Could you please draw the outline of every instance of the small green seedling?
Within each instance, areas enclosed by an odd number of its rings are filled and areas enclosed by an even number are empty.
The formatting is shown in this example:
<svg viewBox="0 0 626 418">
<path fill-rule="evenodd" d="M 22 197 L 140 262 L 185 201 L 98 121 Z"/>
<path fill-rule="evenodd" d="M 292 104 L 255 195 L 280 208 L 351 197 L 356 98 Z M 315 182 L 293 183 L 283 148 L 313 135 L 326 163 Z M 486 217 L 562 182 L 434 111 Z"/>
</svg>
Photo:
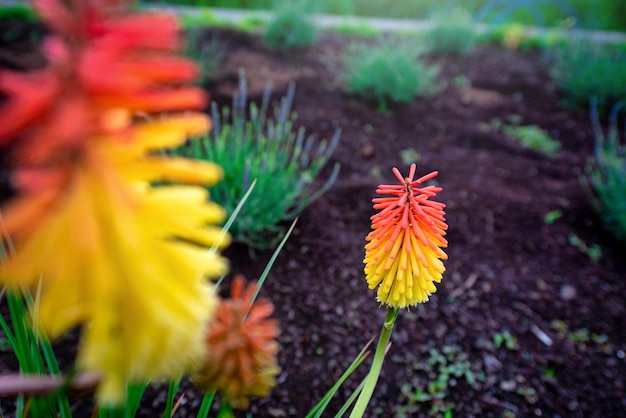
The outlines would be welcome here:
<svg viewBox="0 0 626 418">
<path fill-rule="evenodd" d="M 550 225 L 554 223 L 554 222 L 562 217 L 562 212 L 559 210 L 554 210 L 545 214 L 544 219 L 544 223 L 548 225 Z"/>
<path fill-rule="evenodd" d="M 595 263 L 599 261 L 602 255 L 601 248 L 595 243 L 589 246 L 581 239 L 574 233 L 570 233 L 568 238 L 570 245 L 575 246 L 582 253 L 587 255 L 591 261 Z"/>
<path fill-rule="evenodd" d="M 517 338 L 511 335 L 508 330 L 496 333 L 493 337 L 493 343 L 495 348 L 505 347 L 510 350 L 517 350 L 518 348 Z"/>
</svg>

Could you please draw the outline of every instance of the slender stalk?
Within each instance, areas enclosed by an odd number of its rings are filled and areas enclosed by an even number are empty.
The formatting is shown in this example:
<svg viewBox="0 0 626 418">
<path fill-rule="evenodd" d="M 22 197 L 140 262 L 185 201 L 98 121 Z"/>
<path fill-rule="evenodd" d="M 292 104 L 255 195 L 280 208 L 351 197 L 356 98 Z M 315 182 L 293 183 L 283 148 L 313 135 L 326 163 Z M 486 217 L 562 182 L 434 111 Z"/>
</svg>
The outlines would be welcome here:
<svg viewBox="0 0 626 418">
<path fill-rule="evenodd" d="M 387 348 L 396 318 L 399 312 L 399 308 L 395 308 L 389 307 L 386 315 L 375 354 L 370 370 L 366 378 L 364 386 L 356 403 L 354 408 L 350 414 L 350 418 L 358 418 L 362 417 L 368 405 L 378 380 L 384 360 Z"/>
<path fill-rule="evenodd" d="M 214 399 L 216 392 L 214 391 L 210 393 L 206 393 L 203 398 L 200 408 L 200 409 L 197 415 L 197 418 L 207 418 L 211 409 L 212 403 Z"/>
</svg>

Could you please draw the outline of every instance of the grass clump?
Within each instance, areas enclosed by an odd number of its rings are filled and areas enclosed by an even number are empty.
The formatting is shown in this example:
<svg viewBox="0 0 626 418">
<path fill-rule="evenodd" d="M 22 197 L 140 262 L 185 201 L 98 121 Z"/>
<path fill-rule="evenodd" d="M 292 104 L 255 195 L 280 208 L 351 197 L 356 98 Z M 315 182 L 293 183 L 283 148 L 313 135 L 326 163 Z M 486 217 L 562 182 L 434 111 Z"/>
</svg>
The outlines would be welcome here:
<svg viewBox="0 0 626 418">
<path fill-rule="evenodd" d="M 264 39 L 268 46 L 277 49 L 292 49 L 305 47 L 311 45 L 314 41 L 316 33 L 316 27 L 305 11 L 303 5 L 296 3 L 291 3 L 282 6 L 276 10 L 273 18 L 269 24 L 264 34 Z"/>
<path fill-rule="evenodd" d="M 178 154 L 214 162 L 224 169 L 224 178 L 220 183 L 209 188 L 212 200 L 224 207 L 230 216 L 254 181 L 254 187 L 230 229 L 233 239 L 255 248 L 267 248 L 276 244 L 285 233 L 285 222 L 295 218 L 310 204 L 330 188 L 338 176 L 339 168 L 337 163 L 325 183 L 319 187 L 314 183 L 330 158 L 339 141 L 340 134 L 337 130 L 330 141 L 323 140 L 319 141 L 313 136 L 305 136 L 305 128 L 295 129 L 296 114 L 291 110 L 296 87 L 292 83 L 281 103 L 270 109 L 271 89 L 267 87 L 260 105 L 247 103 L 246 80 L 241 76 L 239 90 L 233 99 L 232 108 L 224 107 L 219 113 L 216 103 L 212 104 L 213 129 L 209 136 L 193 142 L 177 150 Z"/>
<path fill-rule="evenodd" d="M 471 15 L 465 9 L 455 8 L 448 11 L 436 13 L 433 17 L 434 28 L 428 34 L 427 41 L 430 52 L 439 55 L 459 55 L 467 53 L 472 49 L 475 43 L 476 36 L 473 21 Z"/>
<path fill-rule="evenodd" d="M 439 71 L 437 67 L 428 66 L 419 59 L 419 52 L 405 41 L 395 42 L 389 40 L 376 44 L 354 44 L 349 47 L 348 51 L 342 58 L 342 77 L 346 91 L 377 104 L 380 110 L 385 110 L 390 103 L 399 104 L 412 102 L 416 96 L 426 96 L 434 94 L 437 90 L 436 79 Z"/>
<path fill-rule="evenodd" d="M 626 241 L 626 146 L 621 143 L 617 122 L 617 118 L 620 105 L 614 106 L 610 116 L 609 128 L 606 135 L 600 124 L 597 108 L 594 102 L 591 113 L 595 132 L 595 152 L 586 169 L 586 175 L 581 179 L 592 201 L 594 207 L 608 230 L 620 241 Z"/>
<path fill-rule="evenodd" d="M 546 131 L 535 125 L 526 125 L 522 126 L 506 125 L 502 128 L 506 135 L 519 141 L 524 147 L 544 152 L 548 154 L 552 154 L 558 151 L 560 147 L 560 143 L 552 138 Z"/>
<path fill-rule="evenodd" d="M 200 71 L 200 76 L 198 81 L 201 85 L 214 80 L 219 77 L 224 57 L 223 47 L 218 37 L 214 36 L 209 37 L 203 30 L 197 28 L 187 30 L 185 55 L 196 62 Z"/>
<path fill-rule="evenodd" d="M 551 75 L 559 87 L 567 104 L 574 107 L 584 108 L 588 105 L 590 98 L 594 97 L 601 112 L 609 109 L 615 103 L 626 99 L 626 50 L 613 45 L 603 45 L 587 41 L 577 40 L 563 44 L 551 51 Z"/>
</svg>

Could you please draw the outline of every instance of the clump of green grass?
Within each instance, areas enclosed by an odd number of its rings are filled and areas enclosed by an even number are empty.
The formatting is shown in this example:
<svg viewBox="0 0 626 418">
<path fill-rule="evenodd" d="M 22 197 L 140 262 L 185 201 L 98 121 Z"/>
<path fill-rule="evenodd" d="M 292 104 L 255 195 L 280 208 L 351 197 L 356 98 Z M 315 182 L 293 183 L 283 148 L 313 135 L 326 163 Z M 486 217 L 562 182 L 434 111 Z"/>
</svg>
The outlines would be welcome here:
<svg viewBox="0 0 626 418">
<path fill-rule="evenodd" d="M 224 207 L 228 214 L 232 214 L 239 202 L 254 182 L 254 187 L 230 229 L 233 239 L 255 248 L 267 248 L 276 244 L 285 233 L 285 222 L 294 219 L 309 205 L 329 189 L 338 176 L 339 164 L 335 165 L 328 178 L 322 185 L 316 184 L 316 179 L 329 160 L 339 141 L 340 133 L 338 129 L 330 140 L 318 140 L 312 136 L 305 136 L 304 128 L 295 129 L 296 114 L 291 110 L 296 88 L 292 83 L 279 105 L 270 108 L 271 91 L 268 85 L 259 107 L 254 103 L 248 104 L 246 82 L 242 75 L 238 92 L 233 99 L 232 108 L 224 107 L 219 111 L 216 104 L 212 104 L 213 129 L 209 136 L 192 142 L 177 150 L 177 154 L 214 162 L 224 169 L 224 178 L 220 183 L 209 188 L 212 200 Z"/>
<path fill-rule="evenodd" d="M 270 47 L 278 49 L 289 49 L 305 47 L 311 45 L 314 41 L 316 33 L 316 27 L 305 11 L 303 5 L 298 3 L 288 3 L 277 9 L 273 18 L 267 27 L 264 36 L 264 40 Z"/>
<path fill-rule="evenodd" d="M 428 96 L 434 94 L 438 89 L 436 81 L 439 70 L 436 66 L 428 66 L 419 58 L 420 52 L 405 40 L 392 41 L 387 40 L 374 44 L 352 44 L 342 59 L 342 77 L 345 89 L 349 92 L 377 104 L 380 110 L 385 110 L 390 103 L 408 103 L 413 101 L 416 96 Z"/>
<path fill-rule="evenodd" d="M 577 40 L 566 43 L 562 43 L 551 51 L 551 62 L 550 73 L 560 89 L 566 104 L 575 107 L 583 108 L 587 107 L 590 99 L 594 97 L 601 112 L 605 112 L 615 103 L 626 99 L 626 51 L 622 48 L 612 45 L 604 45 L 589 41 Z"/>
<path fill-rule="evenodd" d="M 524 125 L 520 126 L 510 125 L 507 125 L 502 128 L 506 135 L 519 141 L 524 147 L 544 152 L 548 154 L 552 154 L 558 151 L 560 147 L 560 143 L 552 138 L 546 131 L 535 125 Z"/>
<path fill-rule="evenodd" d="M 428 34 L 427 41 L 430 52 L 439 55 L 459 55 L 467 53 L 472 49 L 475 43 L 476 35 L 472 18 L 470 14 L 465 9 L 455 8 L 445 12 L 439 12 L 433 16 L 434 27 Z"/>
<path fill-rule="evenodd" d="M 206 38 L 204 31 L 200 29 L 189 29 L 187 32 L 185 54 L 196 62 L 200 71 L 199 83 L 202 84 L 215 79 L 219 76 L 221 67 L 224 57 L 224 53 L 219 38 L 215 37 Z"/>
<path fill-rule="evenodd" d="M 600 124 L 598 112 L 595 103 L 593 103 L 591 114 L 595 132 L 595 149 L 593 158 L 588 163 L 585 174 L 582 178 L 582 182 L 586 189 L 594 207 L 608 230 L 620 241 L 626 241 L 626 147 L 620 140 L 617 119 L 620 105 L 614 106 L 609 119 L 609 128 L 606 134 Z"/>
</svg>

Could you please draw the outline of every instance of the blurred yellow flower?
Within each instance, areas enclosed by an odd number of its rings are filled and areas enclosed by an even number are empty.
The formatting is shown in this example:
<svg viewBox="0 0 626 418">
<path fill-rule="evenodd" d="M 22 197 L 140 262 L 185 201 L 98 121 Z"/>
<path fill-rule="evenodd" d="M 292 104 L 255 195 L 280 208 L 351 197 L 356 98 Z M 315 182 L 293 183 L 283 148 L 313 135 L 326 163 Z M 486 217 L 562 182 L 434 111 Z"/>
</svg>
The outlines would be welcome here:
<svg viewBox="0 0 626 418">
<path fill-rule="evenodd" d="M 274 310 L 270 301 L 260 300 L 253 303 L 252 299 L 255 292 L 255 284 L 251 283 L 246 288 L 243 277 L 239 276 L 234 279 L 230 299 L 221 301 L 217 310 L 216 317 L 212 323 L 206 338 L 208 353 L 202 368 L 194 377 L 194 383 L 207 392 L 217 391 L 223 395 L 226 402 L 235 407 L 247 408 L 251 396 L 265 397 L 269 395 L 270 390 L 276 385 L 276 377 L 280 371 L 276 358 L 279 346 L 276 340 L 279 332 L 277 321 L 268 318 Z"/>
<path fill-rule="evenodd" d="M 447 226 L 445 222 L 444 203 L 428 200 L 443 189 L 435 186 L 418 187 L 423 183 L 435 177 L 439 173 L 433 172 L 414 181 L 416 166 L 412 163 L 408 177 L 403 178 L 398 169 L 394 167 L 393 172 L 400 182 L 400 185 L 380 185 L 376 193 L 392 196 L 373 198 L 374 208 L 381 211 L 371 217 L 373 229 L 366 238 L 364 269 L 369 288 L 373 289 L 378 286 L 377 297 L 378 301 L 391 307 L 402 308 L 425 302 L 436 289 L 434 282 L 440 282 L 445 268 L 441 260 L 448 257 L 441 248 L 448 246 L 444 237 Z"/>
<path fill-rule="evenodd" d="M 164 157 L 145 156 L 131 160 L 128 153 L 94 137 L 91 148 L 86 149 L 80 160 L 65 167 L 67 180 L 59 191 L 50 186 L 41 193 L 20 195 L 3 207 L 4 226 L 13 240 L 17 252 L 0 269 L 0 279 L 10 286 L 30 285 L 35 288 L 41 280 L 42 289 L 34 319 L 38 326 L 52 338 L 81 323 L 83 328 L 78 363 L 84 369 L 102 373 L 99 399 L 106 404 L 117 404 L 123 400 L 126 380 L 145 380 L 176 375 L 185 371 L 206 354 L 203 335 L 216 303 L 212 288 L 205 279 L 227 273 L 227 262 L 209 247 L 227 244 L 228 237 L 221 238 L 221 228 L 209 225 L 224 220 L 225 213 L 221 208 L 208 202 L 205 188 L 195 186 L 172 186 L 150 187 L 148 183 L 138 181 L 141 176 L 151 180 L 213 181 L 221 177 L 221 170 L 212 164 L 172 160 L 175 170 Z M 134 142 L 132 148 L 144 141 L 149 147 L 151 136 Z M 22 173 L 22 182 L 28 181 L 28 174 Z M 136 180 L 130 183 L 123 177 L 132 177 Z M 161 166 L 163 175 L 156 176 Z"/>
<path fill-rule="evenodd" d="M 155 15 L 124 13 L 124 1 L 85 1 L 35 0 L 34 5 L 46 18 L 52 33 L 44 44 L 50 67 L 31 73 L 0 73 L 0 88 L 8 98 L 0 108 L 0 147 L 6 150 L 15 196 L 0 206 L 2 227 L 14 250 L 0 266 L 0 282 L 17 291 L 25 285 L 38 290 L 33 315 L 35 326 L 51 338 L 59 337 L 75 326 L 81 327 L 78 368 L 99 373 L 98 403 L 117 406 L 124 401 L 127 383 L 175 377 L 196 367 L 206 353 L 204 336 L 218 302 L 209 279 L 227 273 L 227 262 L 214 250 L 227 244 L 229 239 L 216 224 L 224 220 L 225 211 L 209 201 L 205 187 L 222 179 L 222 169 L 213 164 L 166 156 L 164 151 L 210 130 L 210 121 L 204 114 L 192 112 L 163 115 L 144 113 L 203 107 L 206 98 L 198 89 L 179 85 L 192 79 L 197 72 L 192 62 L 176 56 L 178 28 L 173 18 Z"/>
</svg>

